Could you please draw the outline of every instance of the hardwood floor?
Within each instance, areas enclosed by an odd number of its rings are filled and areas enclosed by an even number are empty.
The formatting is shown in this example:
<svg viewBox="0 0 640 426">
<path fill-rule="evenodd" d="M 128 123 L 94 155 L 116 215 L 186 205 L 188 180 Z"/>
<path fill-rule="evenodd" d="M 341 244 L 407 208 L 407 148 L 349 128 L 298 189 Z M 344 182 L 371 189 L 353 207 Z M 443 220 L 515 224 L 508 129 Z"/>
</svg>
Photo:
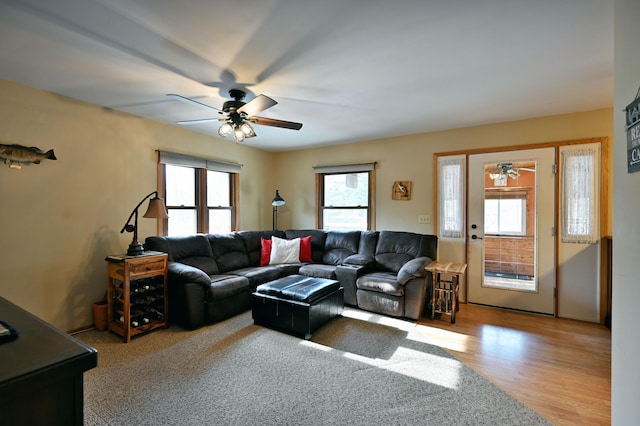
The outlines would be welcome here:
<svg viewBox="0 0 640 426">
<path fill-rule="evenodd" d="M 606 327 L 595 324 L 528 314 L 468 304 L 462 304 L 456 318 L 456 324 L 450 324 L 448 315 L 432 321 L 424 317 L 418 322 L 429 327 L 425 331 L 436 343 L 554 424 L 559 425 L 609 425 L 611 421 L 611 333 Z"/>
</svg>

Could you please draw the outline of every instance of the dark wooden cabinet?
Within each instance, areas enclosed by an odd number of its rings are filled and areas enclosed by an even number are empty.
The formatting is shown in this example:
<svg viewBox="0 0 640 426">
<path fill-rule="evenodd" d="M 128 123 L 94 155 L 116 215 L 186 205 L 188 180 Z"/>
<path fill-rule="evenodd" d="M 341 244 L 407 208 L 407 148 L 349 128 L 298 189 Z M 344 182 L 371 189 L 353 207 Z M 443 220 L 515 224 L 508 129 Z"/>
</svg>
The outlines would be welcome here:
<svg viewBox="0 0 640 426">
<path fill-rule="evenodd" d="M 8 301 L 0 297 L 0 320 L 5 321 L 18 331 L 19 337 L 12 341 L 0 343 L 0 423 L 8 425 L 82 425 L 84 420 L 83 399 L 83 373 L 97 366 L 97 351 L 36 317 Z"/>
</svg>

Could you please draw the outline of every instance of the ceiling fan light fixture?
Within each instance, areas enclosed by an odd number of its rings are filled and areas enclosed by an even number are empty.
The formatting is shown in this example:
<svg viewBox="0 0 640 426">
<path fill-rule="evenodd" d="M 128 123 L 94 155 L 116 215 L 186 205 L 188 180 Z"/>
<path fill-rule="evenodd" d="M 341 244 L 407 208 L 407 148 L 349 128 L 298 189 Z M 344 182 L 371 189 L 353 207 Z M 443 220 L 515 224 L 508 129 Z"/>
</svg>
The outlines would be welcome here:
<svg viewBox="0 0 640 426">
<path fill-rule="evenodd" d="M 252 127 L 248 122 L 245 122 L 240 125 L 241 132 L 242 131 L 246 138 L 247 137 L 254 137 L 257 135 Z"/>
<path fill-rule="evenodd" d="M 233 127 L 230 123 L 226 122 L 219 127 L 218 133 L 221 137 L 225 137 L 229 136 L 232 132 L 233 131 Z"/>
<path fill-rule="evenodd" d="M 235 140 L 237 143 L 240 143 L 244 141 L 245 137 L 245 135 L 241 128 L 238 126 L 236 126 L 234 130 L 234 134 Z"/>
</svg>

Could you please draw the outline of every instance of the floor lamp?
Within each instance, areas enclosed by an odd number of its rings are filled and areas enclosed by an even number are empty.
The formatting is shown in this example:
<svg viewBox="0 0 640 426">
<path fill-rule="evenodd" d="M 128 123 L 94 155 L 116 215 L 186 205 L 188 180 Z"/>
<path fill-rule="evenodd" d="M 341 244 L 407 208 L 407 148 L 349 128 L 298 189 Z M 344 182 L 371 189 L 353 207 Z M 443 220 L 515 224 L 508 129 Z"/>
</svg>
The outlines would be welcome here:
<svg viewBox="0 0 640 426">
<path fill-rule="evenodd" d="M 275 196 L 273 200 L 272 199 L 273 213 L 273 220 L 272 218 L 273 226 L 273 230 L 277 230 L 277 208 L 285 204 L 285 200 L 281 197 L 278 190 L 276 190 Z"/>
</svg>

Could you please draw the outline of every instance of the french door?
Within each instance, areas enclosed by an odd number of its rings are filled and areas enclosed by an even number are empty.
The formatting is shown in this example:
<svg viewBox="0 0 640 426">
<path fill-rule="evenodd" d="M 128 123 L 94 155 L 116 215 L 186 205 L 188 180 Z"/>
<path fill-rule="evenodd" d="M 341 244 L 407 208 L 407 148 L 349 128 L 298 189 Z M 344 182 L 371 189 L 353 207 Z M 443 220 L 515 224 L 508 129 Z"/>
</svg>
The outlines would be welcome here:
<svg viewBox="0 0 640 426">
<path fill-rule="evenodd" d="M 555 234 L 554 229 L 556 176 L 554 172 L 555 148 L 536 149 L 469 155 L 468 160 L 468 219 L 467 223 L 468 251 L 468 302 L 547 314 L 555 314 Z"/>
</svg>

